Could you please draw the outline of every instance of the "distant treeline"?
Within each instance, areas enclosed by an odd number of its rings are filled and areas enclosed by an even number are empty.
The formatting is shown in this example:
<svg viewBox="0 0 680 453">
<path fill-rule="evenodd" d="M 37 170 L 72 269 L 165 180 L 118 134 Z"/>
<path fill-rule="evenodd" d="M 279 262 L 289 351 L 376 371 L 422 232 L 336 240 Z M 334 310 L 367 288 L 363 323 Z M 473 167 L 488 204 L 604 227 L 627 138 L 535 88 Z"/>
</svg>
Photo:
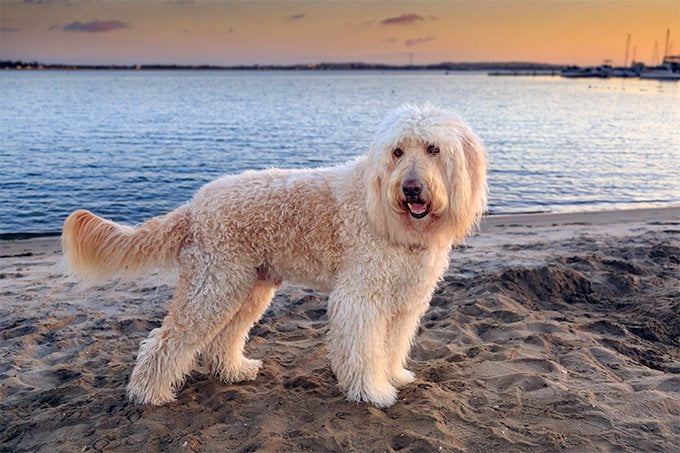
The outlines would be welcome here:
<svg viewBox="0 0 680 453">
<path fill-rule="evenodd" d="M 395 65 L 366 63 L 362 62 L 304 64 L 286 65 L 245 65 L 231 66 L 209 65 L 166 65 L 156 64 L 134 65 L 83 65 L 61 64 L 49 64 L 37 62 L 9 61 L 0 61 L 0 69 L 23 69 L 68 70 L 429 70 L 462 71 L 515 70 L 560 70 L 565 66 L 541 63 L 525 62 L 446 62 L 423 65 Z"/>
</svg>

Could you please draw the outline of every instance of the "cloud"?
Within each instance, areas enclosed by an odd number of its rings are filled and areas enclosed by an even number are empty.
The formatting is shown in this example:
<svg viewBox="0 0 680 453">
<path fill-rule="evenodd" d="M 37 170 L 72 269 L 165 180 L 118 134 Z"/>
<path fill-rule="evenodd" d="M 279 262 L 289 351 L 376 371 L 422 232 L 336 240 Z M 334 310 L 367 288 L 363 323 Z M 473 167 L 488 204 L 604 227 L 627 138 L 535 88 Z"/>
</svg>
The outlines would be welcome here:
<svg viewBox="0 0 680 453">
<path fill-rule="evenodd" d="M 410 47 L 418 45 L 427 42 L 432 41 L 436 38 L 432 37 L 419 37 L 421 38 L 417 38 L 409 39 L 405 41 L 405 45 L 406 47 Z"/>
<path fill-rule="evenodd" d="M 61 0 L 21 0 L 24 2 L 22 3 L 35 4 L 49 4 L 57 2 Z"/>
<path fill-rule="evenodd" d="M 21 30 L 20 28 L 8 27 L 0 27 L 0 32 L 10 33 L 13 32 L 20 32 Z"/>
<path fill-rule="evenodd" d="M 393 44 L 397 43 L 399 39 L 392 37 L 389 38 L 384 38 L 382 41 L 386 43 Z"/>
<path fill-rule="evenodd" d="M 304 18 L 307 16 L 303 13 L 297 13 L 299 14 L 295 14 L 288 17 L 289 20 L 299 20 Z"/>
<path fill-rule="evenodd" d="M 112 30 L 128 28 L 130 24 L 116 20 L 101 21 L 95 20 L 93 21 L 84 23 L 77 21 L 75 21 L 63 26 L 62 31 L 75 32 L 86 32 L 91 33 L 112 31 Z"/>
<path fill-rule="evenodd" d="M 421 16 L 414 13 L 408 14 L 403 14 L 400 16 L 387 18 L 379 22 L 383 25 L 409 25 L 426 20 Z"/>
</svg>

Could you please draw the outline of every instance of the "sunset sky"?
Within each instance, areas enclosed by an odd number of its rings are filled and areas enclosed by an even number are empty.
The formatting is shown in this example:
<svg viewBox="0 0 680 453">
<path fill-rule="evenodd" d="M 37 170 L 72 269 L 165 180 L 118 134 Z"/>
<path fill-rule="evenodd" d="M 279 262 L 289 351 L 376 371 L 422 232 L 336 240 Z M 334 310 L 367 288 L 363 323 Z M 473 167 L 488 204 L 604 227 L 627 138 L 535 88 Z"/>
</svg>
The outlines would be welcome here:
<svg viewBox="0 0 680 453">
<path fill-rule="evenodd" d="M 680 54 L 680 0 L 543 0 L 521 1 L 510 0 L 446 1 L 278 1 L 152 0 L 130 1 L 104 0 L 0 0 L 0 59 L 36 60 L 49 63 L 180 64 L 276 64 L 357 61 L 408 64 L 412 53 L 414 63 L 431 63 L 445 61 L 531 61 L 566 64 L 599 64 L 609 58 L 616 64 L 623 64 L 627 33 L 631 34 L 630 58 L 635 50 L 636 60 L 651 64 L 656 40 L 659 56 L 663 55 L 667 28 L 671 30 L 672 53 Z"/>
</svg>

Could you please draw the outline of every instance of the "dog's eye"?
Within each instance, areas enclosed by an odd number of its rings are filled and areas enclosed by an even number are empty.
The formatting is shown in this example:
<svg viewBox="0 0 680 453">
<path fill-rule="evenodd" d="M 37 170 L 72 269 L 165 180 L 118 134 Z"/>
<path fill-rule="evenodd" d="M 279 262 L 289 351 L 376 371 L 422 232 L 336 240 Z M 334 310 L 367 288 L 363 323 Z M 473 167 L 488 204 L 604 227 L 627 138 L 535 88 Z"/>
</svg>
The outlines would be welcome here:
<svg viewBox="0 0 680 453">
<path fill-rule="evenodd" d="M 402 157 L 404 152 L 403 151 L 401 148 L 396 148 L 395 150 L 394 148 L 393 155 L 397 158 L 398 158 Z"/>
<path fill-rule="evenodd" d="M 441 151 L 440 150 L 437 146 L 430 144 L 427 148 L 427 152 L 430 154 L 437 154 Z"/>
</svg>

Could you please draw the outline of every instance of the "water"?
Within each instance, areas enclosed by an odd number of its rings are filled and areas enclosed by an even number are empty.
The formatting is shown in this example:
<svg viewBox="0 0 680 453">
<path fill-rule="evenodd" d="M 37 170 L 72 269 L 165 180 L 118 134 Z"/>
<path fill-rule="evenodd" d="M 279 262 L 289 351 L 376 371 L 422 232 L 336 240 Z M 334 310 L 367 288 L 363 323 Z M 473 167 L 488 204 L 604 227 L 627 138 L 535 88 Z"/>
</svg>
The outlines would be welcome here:
<svg viewBox="0 0 680 453">
<path fill-rule="evenodd" d="M 420 103 L 428 100 L 458 112 L 486 142 L 490 159 L 490 208 L 492 212 L 569 211 L 664 205 L 679 202 L 680 84 L 630 80 L 565 80 L 553 77 L 537 78 L 488 77 L 484 74 L 427 72 L 216 72 L 52 71 L 0 72 L 0 233 L 59 231 L 64 218 L 74 209 L 86 208 L 117 221 L 135 223 L 175 208 L 190 197 L 202 184 L 223 174 L 272 167 L 314 167 L 342 162 L 366 149 L 378 122 L 388 110 L 404 102 Z"/>
</svg>

